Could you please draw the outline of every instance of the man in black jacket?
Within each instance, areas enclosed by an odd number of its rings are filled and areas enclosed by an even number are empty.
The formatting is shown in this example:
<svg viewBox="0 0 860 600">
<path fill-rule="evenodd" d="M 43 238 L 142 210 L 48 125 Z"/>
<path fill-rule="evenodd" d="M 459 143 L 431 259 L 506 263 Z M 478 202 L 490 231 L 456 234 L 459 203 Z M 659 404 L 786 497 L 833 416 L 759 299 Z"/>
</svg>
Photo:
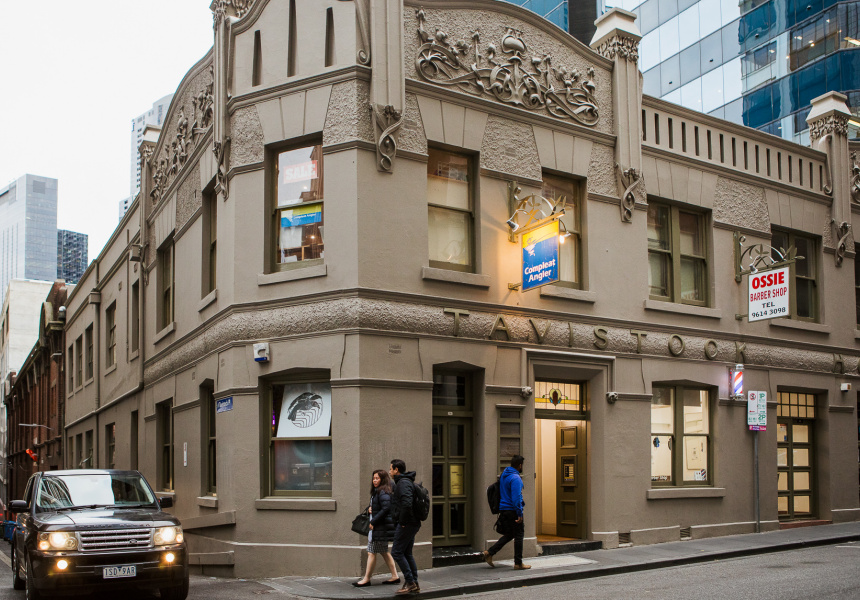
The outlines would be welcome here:
<svg viewBox="0 0 860 600">
<path fill-rule="evenodd" d="M 391 461 L 389 474 L 395 483 L 392 495 L 392 508 L 395 513 L 396 522 L 394 538 L 392 549 L 392 556 L 399 566 L 404 576 L 404 585 L 396 591 L 396 595 L 408 595 L 420 592 L 418 581 L 417 568 L 413 555 L 413 548 L 415 537 L 421 526 L 421 522 L 413 512 L 413 501 L 415 472 L 406 472 L 406 466 L 404 460 L 395 459 Z"/>
</svg>

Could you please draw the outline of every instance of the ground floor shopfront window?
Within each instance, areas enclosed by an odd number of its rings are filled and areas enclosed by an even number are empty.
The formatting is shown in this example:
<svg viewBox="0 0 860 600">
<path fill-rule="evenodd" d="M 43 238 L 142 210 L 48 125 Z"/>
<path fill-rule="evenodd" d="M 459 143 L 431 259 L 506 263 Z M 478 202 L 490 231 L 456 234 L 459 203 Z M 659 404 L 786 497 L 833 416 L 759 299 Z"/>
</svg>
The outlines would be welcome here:
<svg viewBox="0 0 860 600">
<path fill-rule="evenodd" d="M 651 482 L 655 486 L 690 485 L 712 485 L 710 464 L 711 448 L 709 390 L 683 386 L 654 386 L 652 391 L 651 416 Z"/>
<path fill-rule="evenodd" d="M 271 386 L 271 424 L 269 446 L 270 495 L 283 495 L 331 496 L 332 487 L 332 445 L 331 430 L 332 412 L 331 387 L 328 382 L 314 381 L 277 384 Z"/>
</svg>

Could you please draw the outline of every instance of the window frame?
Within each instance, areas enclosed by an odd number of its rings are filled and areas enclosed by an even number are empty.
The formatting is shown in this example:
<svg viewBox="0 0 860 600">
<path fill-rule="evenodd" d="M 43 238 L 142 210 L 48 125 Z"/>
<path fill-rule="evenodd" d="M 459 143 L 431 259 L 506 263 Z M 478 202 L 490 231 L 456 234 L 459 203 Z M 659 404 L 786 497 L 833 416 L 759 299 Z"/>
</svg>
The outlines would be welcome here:
<svg viewBox="0 0 860 600">
<path fill-rule="evenodd" d="M 160 491 L 170 492 L 175 490 L 174 457 L 175 453 L 174 442 L 174 416 L 172 398 L 156 404 L 156 428 L 157 442 L 156 446 L 158 454 L 157 463 L 158 475 L 157 480 Z"/>
<path fill-rule="evenodd" d="M 709 241 L 709 214 L 657 199 L 648 198 L 648 207 L 655 206 L 668 208 L 669 249 L 665 250 L 648 247 L 649 300 L 659 301 L 696 306 L 706 307 L 710 306 L 712 276 L 710 270 L 711 263 L 709 253 L 711 245 Z M 702 263 L 703 280 L 701 286 L 701 293 L 704 300 L 686 300 L 681 297 L 681 263 L 684 258 L 693 259 Z M 680 219 L 681 213 L 695 216 L 699 226 L 702 244 L 702 255 L 681 253 L 681 240 Z M 652 253 L 669 257 L 668 296 L 664 296 L 652 294 L 650 288 L 650 257 Z"/>
<path fill-rule="evenodd" d="M 115 468 L 116 460 L 116 423 L 110 423 L 105 426 L 105 460 L 106 468 L 111 469 Z"/>
<path fill-rule="evenodd" d="M 855 243 L 854 273 L 855 275 L 855 315 L 856 321 L 855 328 L 860 330 L 860 243 Z M 858 418 L 860 418 L 860 412 L 858 412 Z"/>
<path fill-rule="evenodd" d="M 565 243 L 560 240 L 559 251 L 560 256 L 565 244 L 575 243 L 576 247 L 576 262 L 575 269 L 577 281 L 564 280 L 560 279 L 552 285 L 576 289 L 586 289 L 585 278 L 585 270 L 586 260 L 584 254 L 585 249 L 584 222 L 585 209 L 583 201 L 585 197 L 583 179 L 575 178 L 568 175 L 544 169 L 542 173 L 542 180 L 545 184 L 547 177 L 565 182 L 572 185 L 574 190 L 573 209 L 574 222 L 578 224 L 578 228 L 574 229 L 568 228 L 566 223 L 565 227 L 570 234 L 570 238 Z M 567 199 L 564 205 L 566 217 L 570 208 L 571 200 Z M 544 189 L 542 184 L 541 194 L 543 197 Z M 554 201 L 555 197 L 546 199 Z"/>
<path fill-rule="evenodd" d="M 448 206 L 431 203 L 429 195 L 429 190 L 425 189 L 427 199 L 428 217 L 428 245 L 430 239 L 429 212 L 431 207 L 439 210 L 453 212 L 462 215 L 468 215 L 468 221 L 471 264 L 461 265 L 454 263 L 429 259 L 429 244 L 428 248 L 428 263 L 431 268 L 435 268 L 468 273 L 479 273 L 479 258 L 478 251 L 480 247 L 478 218 L 479 172 L 479 157 L 477 153 L 468 151 L 462 148 L 456 148 L 439 144 L 429 144 L 427 168 L 425 173 L 428 178 L 428 188 L 429 186 L 429 156 L 431 152 L 439 152 L 462 157 L 468 160 L 468 177 L 469 209 L 465 210 Z"/>
<path fill-rule="evenodd" d="M 106 336 L 105 345 L 106 350 L 105 357 L 106 368 L 110 368 L 116 364 L 116 303 L 115 301 L 107 307 L 105 314 L 105 322 L 106 320 L 105 333 Z"/>
<path fill-rule="evenodd" d="M 322 219 L 320 227 L 324 227 L 326 217 L 325 194 L 325 158 L 322 138 L 317 134 L 308 136 L 298 137 L 283 143 L 272 145 L 266 148 L 265 157 L 266 166 L 264 179 L 266 192 L 266 202 L 265 237 L 266 241 L 265 248 L 266 257 L 265 264 L 268 273 L 275 273 L 325 264 L 324 257 L 308 259 L 285 263 L 279 263 L 276 256 L 279 246 L 279 237 L 280 227 L 278 221 L 279 215 L 277 183 L 279 167 L 277 162 L 281 153 L 308 148 L 319 147 L 320 151 L 319 167 L 320 171 L 318 179 L 322 181 L 322 198 L 304 204 L 308 206 L 317 204 L 321 206 Z M 322 253 L 326 249 L 322 230 L 320 236 L 322 240 Z"/>
<path fill-rule="evenodd" d="M 262 431 L 261 439 L 262 443 L 262 497 L 301 498 L 334 498 L 334 491 L 335 479 L 332 473 L 332 490 L 275 490 L 275 456 L 274 441 L 327 441 L 331 444 L 332 452 L 332 472 L 334 469 L 334 446 L 333 442 L 336 416 L 336 411 L 332 410 L 330 431 L 330 435 L 326 437 L 284 438 L 275 437 L 272 433 L 273 424 L 272 419 L 274 407 L 274 391 L 277 386 L 286 386 L 298 384 L 326 384 L 330 386 L 331 380 L 329 372 L 313 371 L 315 372 L 299 373 L 292 376 L 275 378 L 264 383 L 266 409 L 263 413 L 261 425 Z M 334 394 L 332 394 L 332 404 L 334 404 Z"/>
<path fill-rule="evenodd" d="M 819 283 L 821 270 L 818 258 L 821 246 L 820 238 L 814 235 L 778 227 L 772 227 L 771 247 L 776 247 L 777 241 L 773 238 L 777 235 L 784 235 L 786 239 L 786 250 L 790 247 L 796 247 L 796 241 L 798 237 L 806 240 L 813 251 L 811 256 L 805 256 L 804 258 L 813 273 L 812 277 L 797 275 L 797 261 L 789 264 L 789 318 L 798 321 L 803 321 L 813 323 L 819 323 L 821 304 Z M 797 301 L 798 297 L 797 282 L 798 278 L 812 282 L 814 293 L 812 300 L 811 317 L 799 316 L 797 312 Z"/>
<path fill-rule="evenodd" d="M 88 381 L 92 380 L 94 376 L 94 345 L 93 335 L 94 329 L 92 324 L 86 328 L 85 333 L 86 359 L 85 380 Z"/>
<path fill-rule="evenodd" d="M 175 251 L 174 242 L 172 238 L 158 249 L 157 256 L 158 295 L 157 302 L 158 331 L 163 330 L 174 322 L 175 287 Z"/>
<path fill-rule="evenodd" d="M 711 386 L 688 383 L 655 382 L 652 386 L 652 393 L 655 388 L 671 390 L 673 401 L 673 430 L 671 434 L 653 432 L 653 420 L 650 420 L 649 455 L 653 452 L 654 436 L 670 437 L 673 444 L 672 453 L 672 472 L 670 481 L 650 481 L 651 488 L 688 488 L 715 487 L 713 470 L 714 460 L 714 421 L 716 390 Z M 688 434 L 683 431 L 685 426 L 683 395 L 684 390 L 692 390 L 706 393 L 708 404 L 707 408 L 708 426 L 708 432 L 704 434 L 692 433 Z M 685 444 L 683 440 L 688 437 L 705 437 L 707 446 L 707 459 L 706 463 L 707 477 L 704 481 L 685 481 L 683 477 Z M 679 445 L 678 439 L 682 440 Z"/>
<path fill-rule="evenodd" d="M 217 229 L 218 197 L 213 190 L 203 190 L 202 239 L 203 244 L 202 251 L 202 290 L 201 297 L 205 297 L 217 288 Z"/>
<path fill-rule="evenodd" d="M 210 380 L 200 386 L 200 394 L 202 410 L 202 433 L 201 438 L 204 446 L 201 453 L 204 462 L 202 471 L 205 475 L 203 489 L 204 494 L 217 497 L 217 445 L 216 406 L 217 402 L 214 397 L 214 383 Z"/>
</svg>

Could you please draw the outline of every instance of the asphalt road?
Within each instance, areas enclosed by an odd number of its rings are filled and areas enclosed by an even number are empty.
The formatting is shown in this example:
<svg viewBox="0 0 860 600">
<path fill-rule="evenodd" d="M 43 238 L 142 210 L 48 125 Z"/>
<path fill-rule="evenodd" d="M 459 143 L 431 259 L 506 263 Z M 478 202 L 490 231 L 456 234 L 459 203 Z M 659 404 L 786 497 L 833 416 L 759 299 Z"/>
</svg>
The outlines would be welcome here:
<svg viewBox="0 0 860 600">
<path fill-rule="evenodd" d="M 860 599 L 860 543 L 846 543 L 837 545 L 782 552 L 714 562 L 525 588 L 474 595 L 475 599 L 531 600 L 538 597 L 542 600 L 598 599 L 603 600 L 643 600 L 647 599 L 678 600 L 852 600 Z"/>
<path fill-rule="evenodd" d="M 603 600 L 657 599 L 664 600 L 779 600 L 857 600 L 860 596 L 860 543 L 841 544 L 700 564 L 539 586 L 519 588 L 472 596 L 477 599 L 531 600 L 538 597 L 542 600 L 598 599 Z M 189 600 L 236 600 L 257 598 L 262 595 L 287 599 L 292 597 L 257 581 L 192 577 Z M 11 588 L 11 572 L 8 562 L 8 544 L 0 541 L 0 600 L 24 600 L 25 593 Z M 158 598 L 158 593 L 122 594 L 123 600 L 147 600 Z M 116 594 L 90 596 L 91 600 L 116 600 Z"/>
</svg>

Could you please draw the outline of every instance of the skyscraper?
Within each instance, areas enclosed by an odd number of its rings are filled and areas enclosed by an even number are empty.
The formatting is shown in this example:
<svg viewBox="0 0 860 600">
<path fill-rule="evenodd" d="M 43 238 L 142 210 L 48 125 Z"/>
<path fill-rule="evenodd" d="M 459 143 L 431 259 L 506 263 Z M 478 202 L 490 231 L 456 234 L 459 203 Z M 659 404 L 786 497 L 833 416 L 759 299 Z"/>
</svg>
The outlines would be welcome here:
<svg viewBox="0 0 860 600">
<path fill-rule="evenodd" d="M 88 265 L 88 235 L 81 233 L 65 230 L 58 230 L 57 245 L 57 278 L 64 280 L 68 283 L 75 284 L 79 281 Z"/>
<path fill-rule="evenodd" d="M 154 102 L 150 110 L 138 116 L 132 120 L 130 164 L 130 194 L 132 198 L 140 191 L 140 162 L 138 154 L 138 149 L 141 142 L 144 130 L 147 125 L 154 125 L 161 126 L 170 104 L 173 98 L 173 94 L 169 94 Z M 120 207 L 120 220 L 124 214 L 122 201 Z"/>
<path fill-rule="evenodd" d="M 846 93 L 855 116 L 860 105 L 860 2 L 768 0 L 606 0 L 606 7 L 614 6 L 635 12 L 642 35 L 639 66 L 644 76 L 644 93 L 805 144 L 809 144 L 806 117 L 809 113 L 811 99 L 830 91 Z M 851 135 L 857 137 L 856 126 Z"/>
<path fill-rule="evenodd" d="M 57 274 L 57 197 L 58 183 L 56 179 L 26 174 L 0 190 L 0 302 L 11 279 L 24 279 L 54 281 Z"/>
</svg>

